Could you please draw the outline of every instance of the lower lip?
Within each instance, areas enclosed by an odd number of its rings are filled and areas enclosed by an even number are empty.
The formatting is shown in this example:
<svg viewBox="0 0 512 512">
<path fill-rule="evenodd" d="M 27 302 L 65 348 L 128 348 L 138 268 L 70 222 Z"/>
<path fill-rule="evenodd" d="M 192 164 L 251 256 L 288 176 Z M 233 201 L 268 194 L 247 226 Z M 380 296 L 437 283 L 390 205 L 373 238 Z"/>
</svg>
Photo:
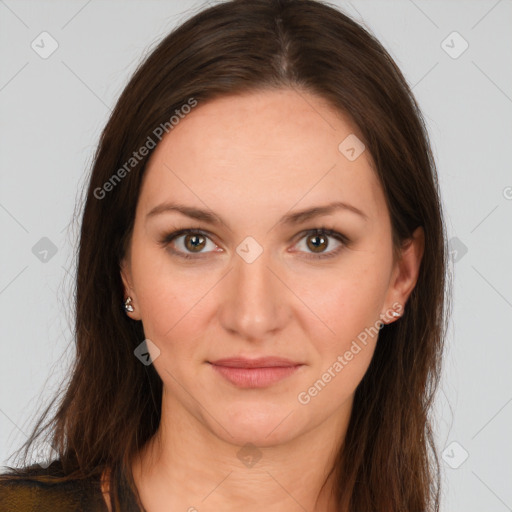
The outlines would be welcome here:
<svg viewBox="0 0 512 512">
<path fill-rule="evenodd" d="M 285 367 L 244 368 L 237 368 L 222 366 L 211 364 L 214 369 L 226 379 L 236 386 L 244 388 L 263 388 L 274 384 L 282 380 L 296 372 L 301 365 Z"/>
</svg>

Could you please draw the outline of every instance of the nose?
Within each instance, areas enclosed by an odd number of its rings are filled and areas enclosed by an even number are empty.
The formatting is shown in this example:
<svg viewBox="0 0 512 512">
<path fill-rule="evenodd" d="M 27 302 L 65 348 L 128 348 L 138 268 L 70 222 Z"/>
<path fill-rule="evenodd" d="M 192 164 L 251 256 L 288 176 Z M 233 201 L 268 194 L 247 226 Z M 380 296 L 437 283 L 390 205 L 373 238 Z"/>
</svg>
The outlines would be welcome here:
<svg viewBox="0 0 512 512">
<path fill-rule="evenodd" d="M 265 250 L 255 261 L 249 263 L 237 254 L 234 255 L 233 267 L 225 279 L 224 299 L 222 303 L 221 322 L 224 328 L 230 333 L 251 341 L 263 340 L 277 333 L 284 328 L 291 315 L 291 310 L 287 301 L 287 297 L 291 292 L 287 289 L 285 284 L 286 280 L 275 265 L 272 266 L 269 256 Z"/>
</svg>

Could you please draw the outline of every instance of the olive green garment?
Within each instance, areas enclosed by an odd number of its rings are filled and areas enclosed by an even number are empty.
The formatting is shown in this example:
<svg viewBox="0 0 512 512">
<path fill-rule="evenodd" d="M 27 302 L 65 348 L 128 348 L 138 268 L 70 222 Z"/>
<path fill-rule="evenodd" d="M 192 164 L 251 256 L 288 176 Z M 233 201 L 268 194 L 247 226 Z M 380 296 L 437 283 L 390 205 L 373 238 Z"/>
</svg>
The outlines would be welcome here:
<svg viewBox="0 0 512 512">
<path fill-rule="evenodd" d="M 6 480 L 0 480 L 0 512 L 108 512 L 101 490 L 99 479 L 79 480 L 74 480 L 63 483 L 51 482 L 51 476 L 63 476 L 62 467 L 60 460 L 55 460 L 46 468 L 37 464 L 23 469 L 23 476 L 16 476 Z M 120 484 L 124 490 L 121 504 L 123 512 L 140 512 L 133 493 L 127 489 L 127 483 L 124 478 L 120 478 Z M 8 474 L 3 472 L 2 476 Z"/>
</svg>

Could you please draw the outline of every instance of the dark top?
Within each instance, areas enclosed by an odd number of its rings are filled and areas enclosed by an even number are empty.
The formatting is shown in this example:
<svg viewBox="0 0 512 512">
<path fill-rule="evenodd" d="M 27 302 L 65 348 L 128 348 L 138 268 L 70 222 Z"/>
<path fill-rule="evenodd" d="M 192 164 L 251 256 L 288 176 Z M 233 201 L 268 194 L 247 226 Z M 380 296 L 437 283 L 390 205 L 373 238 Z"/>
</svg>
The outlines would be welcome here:
<svg viewBox="0 0 512 512">
<path fill-rule="evenodd" d="M 0 479 L 0 512 L 109 512 L 102 493 L 99 479 L 74 480 L 63 483 L 52 482 L 52 476 L 64 476 L 60 460 L 55 460 L 46 469 L 38 464 L 25 469 L 26 474 L 21 477 L 14 477 L 7 481 Z M 119 482 L 123 491 L 121 506 L 122 512 L 140 512 L 137 502 L 124 477 L 120 477 Z M 31 477 L 43 477 L 40 482 Z M 3 472 L 2 476 L 8 474 Z"/>
</svg>

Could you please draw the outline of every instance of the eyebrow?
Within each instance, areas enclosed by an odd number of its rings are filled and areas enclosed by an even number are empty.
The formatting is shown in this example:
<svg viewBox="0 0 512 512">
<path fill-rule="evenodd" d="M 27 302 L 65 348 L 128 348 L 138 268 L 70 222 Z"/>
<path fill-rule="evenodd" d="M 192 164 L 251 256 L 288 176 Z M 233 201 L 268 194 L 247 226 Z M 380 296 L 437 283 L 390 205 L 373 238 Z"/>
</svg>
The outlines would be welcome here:
<svg viewBox="0 0 512 512">
<path fill-rule="evenodd" d="M 344 210 L 355 214 L 361 217 L 367 222 L 368 216 L 361 210 L 352 205 L 338 201 L 326 205 L 313 207 L 284 215 L 277 223 L 278 225 L 287 224 L 299 224 L 318 216 L 327 215 L 337 210 Z M 191 218 L 213 224 L 225 224 L 223 220 L 217 215 L 210 211 L 184 205 L 178 203 L 166 202 L 156 206 L 150 210 L 146 216 L 146 219 L 163 213 L 174 212 L 178 212 Z"/>
</svg>

